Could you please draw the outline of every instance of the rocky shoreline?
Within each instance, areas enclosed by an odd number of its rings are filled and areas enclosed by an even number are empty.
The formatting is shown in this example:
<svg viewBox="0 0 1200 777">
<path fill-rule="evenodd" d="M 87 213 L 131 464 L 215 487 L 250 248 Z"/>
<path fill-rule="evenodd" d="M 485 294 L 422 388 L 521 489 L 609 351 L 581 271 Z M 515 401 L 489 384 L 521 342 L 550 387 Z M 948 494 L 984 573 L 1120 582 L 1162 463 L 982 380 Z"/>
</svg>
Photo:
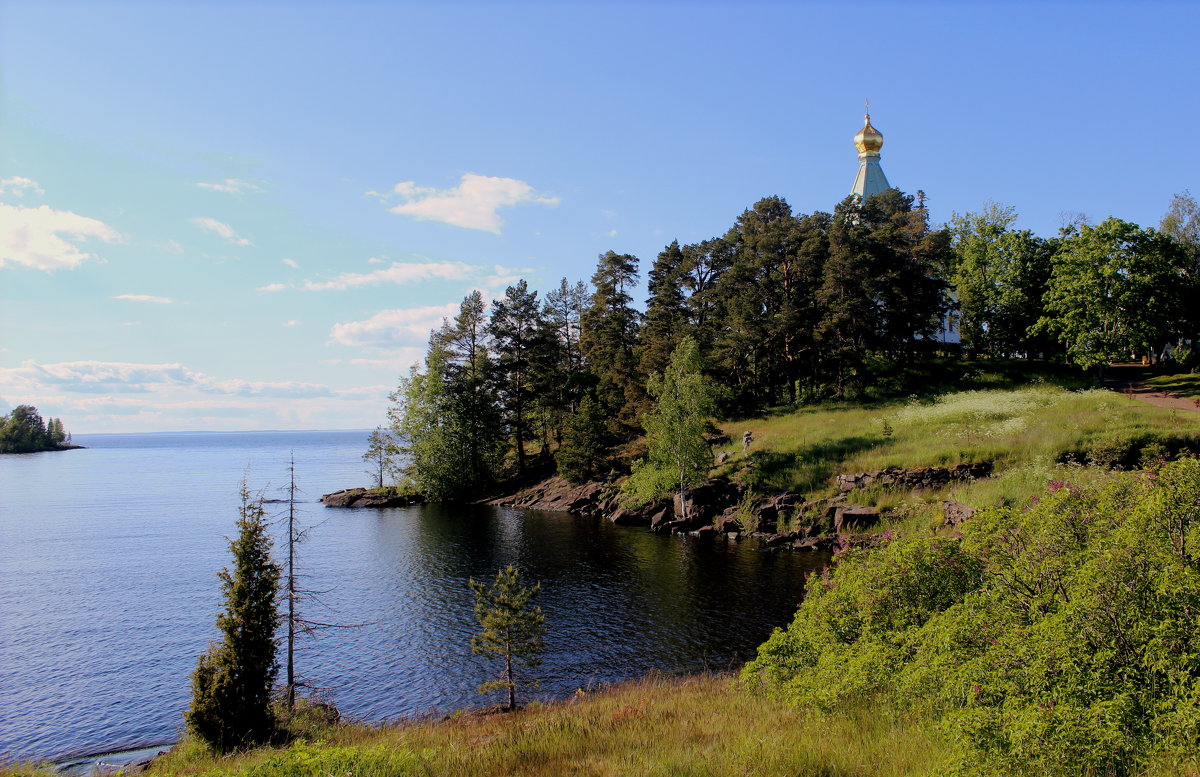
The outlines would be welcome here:
<svg viewBox="0 0 1200 777">
<path fill-rule="evenodd" d="M 854 491 L 873 486 L 910 489 L 940 488 L 952 482 L 988 477 L 993 470 L 990 461 L 941 467 L 893 468 L 836 476 L 838 495 L 811 501 L 788 491 L 758 494 L 724 477 L 713 478 L 689 491 L 685 505 L 677 496 L 634 508 L 621 504 L 618 482 L 591 481 L 575 485 L 556 475 L 511 493 L 480 502 L 489 505 L 571 513 L 578 516 L 606 519 L 617 525 L 645 527 L 659 534 L 685 534 L 697 537 L 723 537 L 734 541 L 753 536 L 765 547 L 811 551 L 830 550 L 844 537 L 856 535 L 880 523 L 880 510 L 852 502 Z M 346 489 L 322 496 L 320 501 L 330 507 L 381 508 L 409 506 L 423 502 L 419 496 L 386 489 Z M 945 526 L 956 526 L 975 512 L 974 507 L 950 500 L 943 503 Z"/>
</svg>

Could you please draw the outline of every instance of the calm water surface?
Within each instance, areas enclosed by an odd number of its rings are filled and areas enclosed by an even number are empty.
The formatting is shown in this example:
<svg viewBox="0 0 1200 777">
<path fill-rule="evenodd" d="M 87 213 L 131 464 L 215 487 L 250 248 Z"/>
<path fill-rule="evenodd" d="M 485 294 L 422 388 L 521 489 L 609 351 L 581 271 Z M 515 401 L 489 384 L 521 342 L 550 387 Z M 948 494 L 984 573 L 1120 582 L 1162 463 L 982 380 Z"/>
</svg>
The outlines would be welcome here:
<svg viewBox="0 0 1200 777">
<path fill-rule="evenodd" d="M 314 529 L 300 553 L 309 588 L 327 591 L 306 609 L 314 619 L 361 626 L 327 631 L 303 641 L 296 663 L 303 678 L 350 716 L 373 721 L 434 713 L 482 703 L 474 690 L 492 669 L 468 650 L 476 627 L 467 577 L 488 578 L 511 563 L 544 586 L 540 598 L 549 629 L 540 695 L 553 696 L 658 670 L 670 672 L 720 668 L 747 658 L 774 626 L 786 624 L 801 597 L 804 574 L 824 559 L 813 555 L 759 552 L 746 545 L 663 536 L 563 514 L 506 509 L 421 507 L 378 511 L 335 510 L 313 503 L 322 493 L 369 481 L 360 458 L 368 431 L 104 435 L 76 435 L 86 450 L 0 457 L 0 755 L 10 758 L 56 759 L 168 742 L 178 735 L 197 657 L 217 635 L 214 619 L 221 603 L 216 571 L 226 564 L 242 478 L 271 499 L 286 482 L 289 455 L 294 454 L 299 485 L 307 492 L 300 518 Z"/>
</svg>

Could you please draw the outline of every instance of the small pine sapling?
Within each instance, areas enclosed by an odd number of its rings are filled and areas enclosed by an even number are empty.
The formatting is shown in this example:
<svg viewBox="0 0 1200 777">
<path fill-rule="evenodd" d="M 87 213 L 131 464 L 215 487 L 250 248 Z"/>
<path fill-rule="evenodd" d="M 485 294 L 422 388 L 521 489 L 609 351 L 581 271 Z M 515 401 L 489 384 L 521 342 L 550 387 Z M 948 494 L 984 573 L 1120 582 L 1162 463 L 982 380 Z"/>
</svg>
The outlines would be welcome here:
<svg viewBox="0 0 1200 777">
<path fill-rule="evenodd" d="M 531 607 L 530 602 L 540 591 L 540 583 L 530 586 L 522 586 L 519 570 L 510 565 L 498 573 L 494 582 L 490 585 L 470 579 L 469 585 L 475 597 L 475 612 L 483 630 L 471 639 L 472 652 L 490 659 L 501 658 L 504 665 L 500 677 L 481 684 L 478 689 L 481 694 L 496 691 L 507 691 L 507 711 L 516 710 L 516 689 L 519 681 L 526 686 L 537 687 L 538 681 L 521 676 L 516 665 L 532 670 L 541 663 L 540 655 L 544 649 L 545 619 L 540 607 Z"/>
</svg>

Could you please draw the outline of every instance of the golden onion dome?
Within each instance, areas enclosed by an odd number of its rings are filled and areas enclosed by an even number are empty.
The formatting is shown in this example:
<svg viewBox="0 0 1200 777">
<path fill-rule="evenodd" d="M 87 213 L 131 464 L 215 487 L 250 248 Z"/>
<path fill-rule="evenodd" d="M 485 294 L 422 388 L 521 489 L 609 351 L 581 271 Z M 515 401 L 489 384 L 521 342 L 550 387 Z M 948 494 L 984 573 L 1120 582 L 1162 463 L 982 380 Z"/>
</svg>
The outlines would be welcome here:
<svg viewBox="0 0 1200 777">
<path fill-rule="evenodd" d="M 864 126 L 854 137 L 854 143 L 856 148 L 860 154 L 878 154 L 883 144 L 883 135 L 877 129 L 873 127 L 870 121 L 870 115 L 868 112 L 864 118 Z"/>
</svg>

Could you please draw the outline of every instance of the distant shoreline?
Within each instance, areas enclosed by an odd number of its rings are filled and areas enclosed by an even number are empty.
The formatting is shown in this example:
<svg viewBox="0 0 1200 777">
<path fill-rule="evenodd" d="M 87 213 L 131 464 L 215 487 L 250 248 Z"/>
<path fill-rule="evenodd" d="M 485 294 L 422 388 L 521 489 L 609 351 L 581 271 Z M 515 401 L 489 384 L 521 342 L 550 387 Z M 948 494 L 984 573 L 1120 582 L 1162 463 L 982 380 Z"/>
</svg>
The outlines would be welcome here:
<svg viewBox="0 0 1200 777">
<path fill-rule="evenodd" d="M 15 455 L 26 455 L 45 452 L 53 452 L 87 448 L 87 446 L 72 444 L 65 444 L 57 446 L 28 451 L 14 451 L 0 452 L 0 456 Z"/>
</svg>

